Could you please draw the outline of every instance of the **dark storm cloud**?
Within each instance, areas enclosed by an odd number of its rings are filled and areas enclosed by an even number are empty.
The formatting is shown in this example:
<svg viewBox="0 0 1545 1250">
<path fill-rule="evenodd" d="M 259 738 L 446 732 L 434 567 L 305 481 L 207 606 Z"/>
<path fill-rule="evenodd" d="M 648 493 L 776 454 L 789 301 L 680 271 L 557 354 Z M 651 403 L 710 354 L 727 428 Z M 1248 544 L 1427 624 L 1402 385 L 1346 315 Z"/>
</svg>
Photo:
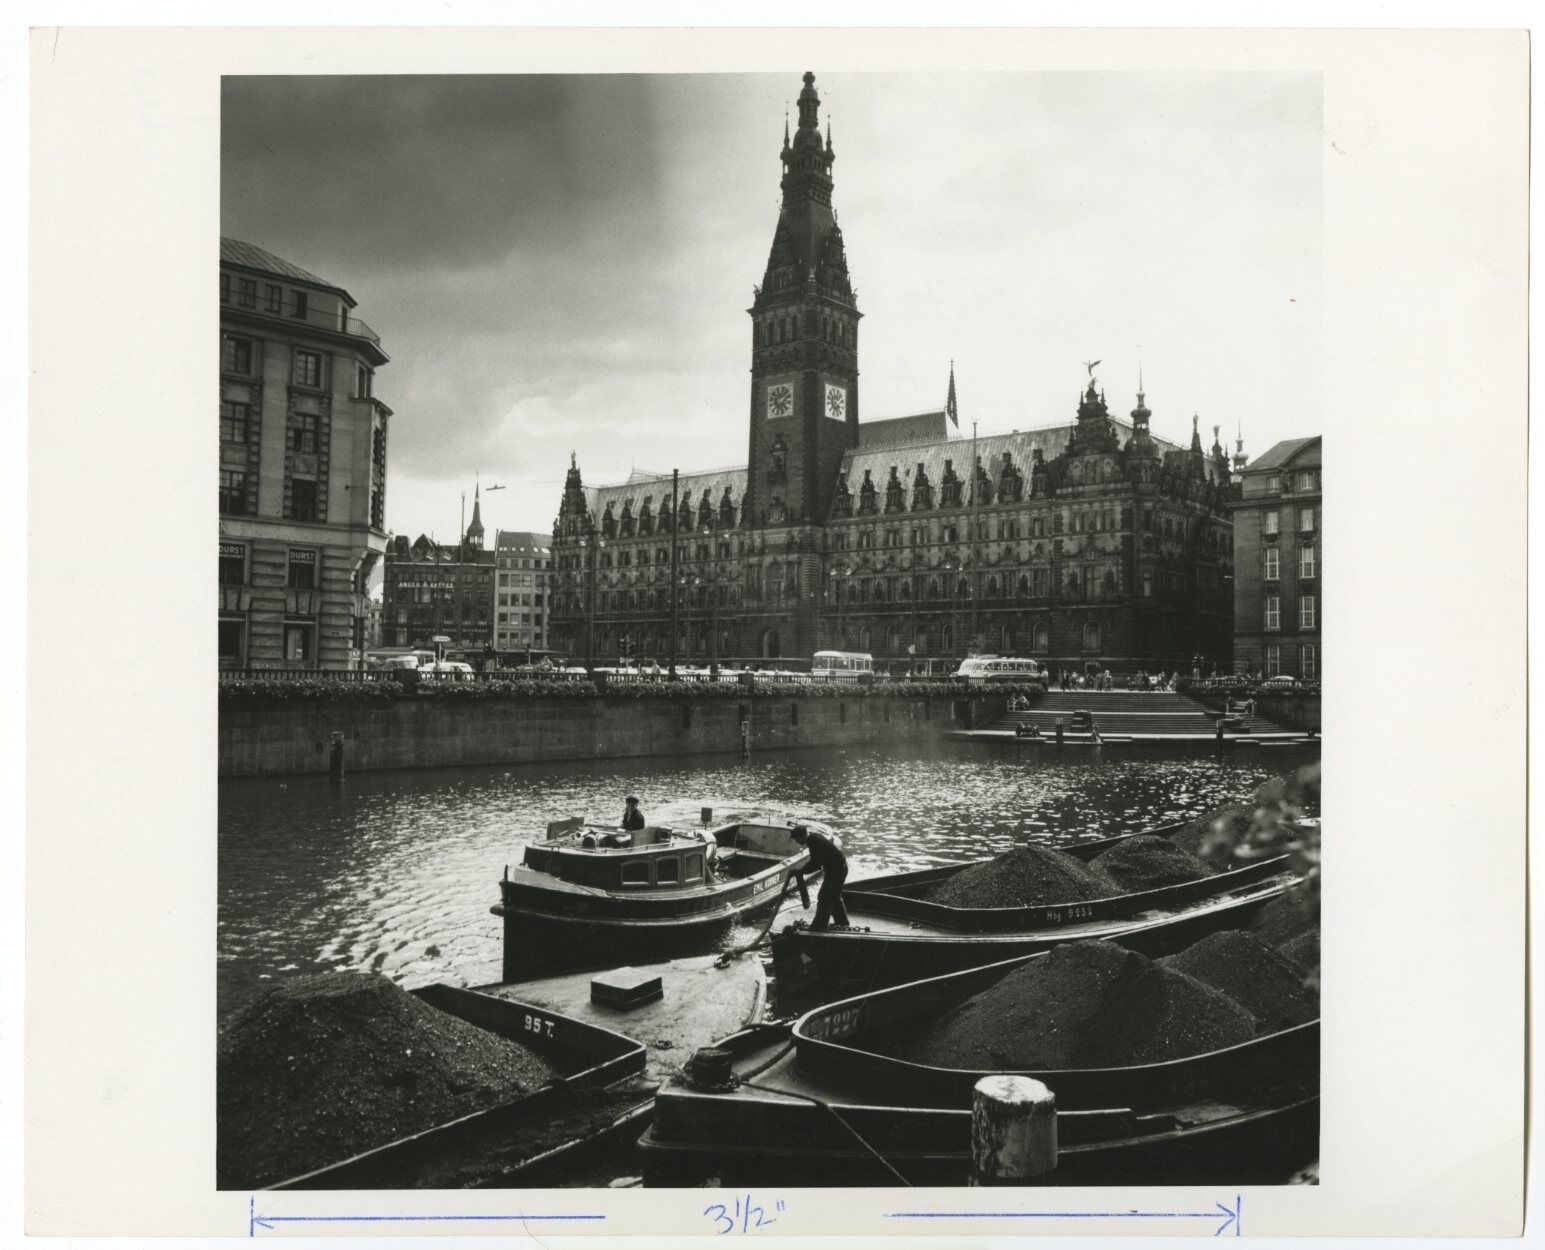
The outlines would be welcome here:
<svg viewBox="0 0 1545 1250">
<path fill-rule="evenodd" d="M 657 236 L 655 126 L 649 92 L 638 77 L 618 76 L 587 80 L 581 92 L 572 79 L 546 76 L 226 78 L 223 95 L 224 209 L 235 219 L 282 223 L 287 231 L 327 241 L 331 260 L 375 274 L 424 269 L 470 270 L 514 251 L 548 252 L 589 236 L 599 220 L 641 247 Z"/>
</svg>

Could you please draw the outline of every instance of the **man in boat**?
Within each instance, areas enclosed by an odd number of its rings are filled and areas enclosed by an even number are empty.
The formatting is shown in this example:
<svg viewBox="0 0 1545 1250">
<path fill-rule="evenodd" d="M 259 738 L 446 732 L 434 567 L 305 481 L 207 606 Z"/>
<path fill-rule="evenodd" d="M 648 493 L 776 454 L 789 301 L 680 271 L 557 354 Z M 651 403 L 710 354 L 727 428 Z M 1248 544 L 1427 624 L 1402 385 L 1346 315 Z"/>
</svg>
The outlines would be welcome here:
<svg viewBox="0 0 1545 1250">
<path fill-rule="evenodd" d="M 850 923 L 842 898 L 842 891 L 848 868 L 846 857 L 838 846 L 821 832 L 809 830 L 805 825 L 795 825 L 790 832 L 793 840 L 810 854 L 810 867 L 822 869 L 822 880 L 817 898 L 816 912 L 810 927 L 812 931 L 825 930 L 831 922 L 846 928 Z"/>
<path fill-rule="evenodd" d="M 639 800 L 636 796 L 628 795 L 625 801 L 625 812 L 621 822 L 621 827 L 624 832 L 628 832 L 645 829 L 646 824 L 645 817 L 639 806 Z"/>
</svg>

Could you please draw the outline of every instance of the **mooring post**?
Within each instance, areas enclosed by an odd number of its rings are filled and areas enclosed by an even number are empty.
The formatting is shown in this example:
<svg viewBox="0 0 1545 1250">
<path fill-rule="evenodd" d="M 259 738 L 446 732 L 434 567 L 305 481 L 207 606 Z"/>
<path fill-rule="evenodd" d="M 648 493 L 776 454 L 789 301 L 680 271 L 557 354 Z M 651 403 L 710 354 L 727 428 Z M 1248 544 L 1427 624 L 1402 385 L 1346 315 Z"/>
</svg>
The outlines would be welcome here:
<svg viewBox="0 0 1545 1250">
<path fill-rule="evenodd" d="M 1029 1077 L 1001 1074 L 982 1078 L 975 1084 L 972 1101 L 970 1186 L 1030 1185 L 1048 1183 L 1056 1167 L 1058 1154 L 1055 1096 L 1044 1084 Z"/>
<path fill-rule="evenodd" d="M 333 732 L 331 736 L 331 743 L 329 757 L 329 776 L 332 781 L 341 781 L 344 775 L 344 735 L 340 732 Z"/>
</svg>

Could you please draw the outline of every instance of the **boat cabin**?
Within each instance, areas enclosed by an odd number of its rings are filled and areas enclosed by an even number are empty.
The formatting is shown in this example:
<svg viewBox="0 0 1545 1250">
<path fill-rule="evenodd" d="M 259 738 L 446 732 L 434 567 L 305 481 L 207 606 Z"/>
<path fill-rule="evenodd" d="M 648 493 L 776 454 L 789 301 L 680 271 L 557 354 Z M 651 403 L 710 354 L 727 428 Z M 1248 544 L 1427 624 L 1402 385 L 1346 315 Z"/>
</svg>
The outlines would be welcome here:
<svg viewBox="0 0 1545 1250">
<path fill-rule="evenodd" d="M 526 868 L 578 885 L 611 891 L 625 891 L 701 887 L 717 879 L 747 877 L 774 867 L 793 856 L 804 856 L 786 826 L 754 823 L 734 823 L 698 833 L 654 825 L 632 831 L 590 826 L 577 819 L 550 823 L 547 842 L 526 846 L 523 861 Z"/>
</svg>

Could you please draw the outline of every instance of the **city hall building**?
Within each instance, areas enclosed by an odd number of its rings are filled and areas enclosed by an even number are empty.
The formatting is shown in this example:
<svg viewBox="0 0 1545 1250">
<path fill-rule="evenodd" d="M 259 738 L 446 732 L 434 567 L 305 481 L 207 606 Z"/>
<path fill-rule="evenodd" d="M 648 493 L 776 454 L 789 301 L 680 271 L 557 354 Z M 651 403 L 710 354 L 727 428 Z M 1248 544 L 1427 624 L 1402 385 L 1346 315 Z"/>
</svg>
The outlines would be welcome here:
<svg viewBox="0 0 1545 1250">
<path fill-rule="evenodd" d="M 620 485 L 586 486 L 572 458 L 554 530 L 553 646 L 605 664 L 627 656 L 686 664 L 808 659 L 821 649 L 870 651 L 879 666 L 901 669 L 924 659 L 950 661 L 973 650 L 1032 656 L 1057 670 L 1231 668 L 1233 609 L 1230 463 L 1216 436 L 1206 451 L 1194 418 L 1189 448 L 1155 437 L 1139 381 L 1135 407 L 1125 419 L 1113 415 L 1090 368 L 1072 412 L 1056 422 L 1007 434 L 961 437 L 951 374 L 945 410 L 871 421 L 860 420 L 859 312 L 832 203 L 834 148 L 820 132 L 814 74 L 805 74 L 796 132 L 782 144 L 782 203 L 766 267 L 753 303 L 747 464 L 735 468 L 679 475 L 635 473 Z"/>
<path fill-rule="evenodd" d="M 218 656 L 221 668 L 347 669 L 361 667 L 370 610 L 366 584 L 387 543 L 384 522 L 388 407 L 374 396 L 374 371 L 389 361 L 377 335 L 354 314 L 355 302 L 347 291 L 253 244 L 222 238 L 220 260 Z"/>
</svg>

